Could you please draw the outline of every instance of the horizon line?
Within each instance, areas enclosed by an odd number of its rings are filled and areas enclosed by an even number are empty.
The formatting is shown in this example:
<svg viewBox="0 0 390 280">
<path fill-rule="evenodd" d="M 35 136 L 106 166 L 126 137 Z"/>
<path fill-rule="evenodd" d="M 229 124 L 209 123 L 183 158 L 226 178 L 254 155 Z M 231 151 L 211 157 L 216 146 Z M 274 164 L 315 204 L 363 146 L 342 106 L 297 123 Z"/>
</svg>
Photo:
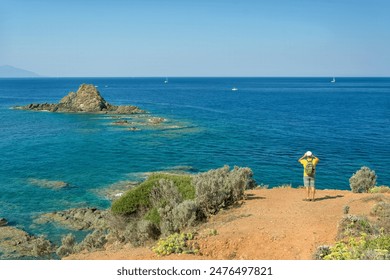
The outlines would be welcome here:
<svg viewBox="0 0 390 280">
<path fill-rule="evenodd" d="M 334 78 L 390 78 L 390 76 L 167 76 L 163 76 L 46 76 L 24 77 L 0 77 L 0 79 L 51 79 L 74 78 L 121 78 L 125 79 L 142 78 L 160 78 L 165 79 L 166 77 L 173 78 Z"/>
</svg>

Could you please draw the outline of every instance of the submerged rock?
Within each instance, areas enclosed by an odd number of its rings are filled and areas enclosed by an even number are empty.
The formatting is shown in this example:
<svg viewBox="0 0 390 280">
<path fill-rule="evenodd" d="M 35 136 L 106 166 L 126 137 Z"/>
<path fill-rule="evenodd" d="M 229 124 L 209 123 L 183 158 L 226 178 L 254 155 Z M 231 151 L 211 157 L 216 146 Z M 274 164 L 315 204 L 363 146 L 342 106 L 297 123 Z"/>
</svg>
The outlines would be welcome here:
<svg viewBox="0 0 390 280">
<path fill-rule="evenodd" d="M 130 125 L 129 121 L 125 120 L 120 120 L 116 121 L 112 123 L 113 125 L 126 126 Z"/>
<path fill-rule="evenodd" d="M 131 127 L 127 129 L 130 131 L 139 131 L 142 129 L 135 127 Z"/>
<path fill-rule="evenodd" d="M 30 178 L 28 181 L 30 184 L 44 188 L 55 189 L 61 189 L 66 187 L 70 185 L 69 184 L 65 182 L 61 181 L 56 181 L 44 179 L 40 179 Z"/>
<path fill-rule="evenodd" d="M 107 102 L 100 94 L 100 93 L 94 85 L 90 84 L 82 84 L 76 92 L 71 92 L 60 100 L 58 104 L 50 104 L 46 103 L 40 104 L 31 104 L 24 106 L 18 106 L 14 107 L 15 109 L 28 110 L 38 111 L 61 112 L 73 112 L 102 113 L 123 114 L 127 114 L 144 113 L 146 112 L 135 106 L 129 105 L 123 105 L 119 106 L 113 105 Z"/>
<path fill-rule="evenodd" d="M 0 227 L 6 226 L 8 223 L 8 221 L 4 218 L 0 218 Z"/>
<path fill-rule="evenodd" d="M 153 118 L 149 118 L 148 121 L 150 123 L 154 125 L 160 124 L 161 123 L 167 120 L 163 119 L 165 118 L 159 117 L 151 117 Z"/>
</svg>

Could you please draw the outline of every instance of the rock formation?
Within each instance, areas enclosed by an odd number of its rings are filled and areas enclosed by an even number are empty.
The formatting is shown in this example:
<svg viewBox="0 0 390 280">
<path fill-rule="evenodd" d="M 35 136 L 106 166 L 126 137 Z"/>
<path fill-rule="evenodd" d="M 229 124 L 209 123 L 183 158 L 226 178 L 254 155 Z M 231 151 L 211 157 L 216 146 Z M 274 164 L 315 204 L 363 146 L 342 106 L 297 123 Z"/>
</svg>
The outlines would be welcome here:
<svg viewBox="0 0 390 280">
<path fill-rule="evenodd" d="M 42 236 L 34 236 L 29 234 L 23 230 L 15 227 L 5 225 L 1 227 L 0 234 L 0 259 L 4 259 L 28 257 L 37 257 L 48 256 L 54 252 L 54 248 L 53 244 Z"/>
<path fill-rule="evenodd" d="M 72 209 L 43 214 L 38 217 L 35 222 L 39 224 L 54 222 L 70 229 L 77 230 L 82 230 L 103 229 L 107 228 L 107 222 L 106 218 L 108 214 L 108 212 L 104 210 L 100 210 L 95 208 L 76 208 Z"/>
<path fill-rule="evenodd" d="M 0 227 L 5 226 L 9 223 L 8 222 L 5 218 L 0 218 Z"/>
<path fill-rule="evenodd" d="M 135 106 L 129 105 L 122 105 L 118 106 L 110 104 L 102 97 L 97 89 L 94 85 L 90 84 L 82 84 L 76 92 L 71 92 L 60 100 L 58 104 L 50 104 L 46 103 L 40 104 L 31 104 L 24 106 L 18 106 L 14 107 L 15 109 L 28 110 L 40 111 L 61 112 L 71 112 L 102 113 L 121 114 L 125 114 L 146 113 L 139 108 Z"/>
</svg>

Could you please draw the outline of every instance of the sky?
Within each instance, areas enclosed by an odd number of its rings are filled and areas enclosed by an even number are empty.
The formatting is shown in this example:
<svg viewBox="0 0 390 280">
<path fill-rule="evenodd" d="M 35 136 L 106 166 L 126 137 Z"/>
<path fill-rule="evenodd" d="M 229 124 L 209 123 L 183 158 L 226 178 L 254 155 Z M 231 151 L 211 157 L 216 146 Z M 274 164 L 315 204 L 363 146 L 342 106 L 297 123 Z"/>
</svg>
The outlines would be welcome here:
<svg viewBox="0 0 390 280">
<path fill-rule="evenodd" d="M 44 76 L 57 77 L 104 77 L 225 76 L 249 76 L 253 77 L 286 76 L 293 77 L 298 76 L 390 76 L 390 1 L 386 0 L 195 0 L 10 0 L 0 0 L 0 65 L 10 65 L 32 71 Z"/>
</svg>

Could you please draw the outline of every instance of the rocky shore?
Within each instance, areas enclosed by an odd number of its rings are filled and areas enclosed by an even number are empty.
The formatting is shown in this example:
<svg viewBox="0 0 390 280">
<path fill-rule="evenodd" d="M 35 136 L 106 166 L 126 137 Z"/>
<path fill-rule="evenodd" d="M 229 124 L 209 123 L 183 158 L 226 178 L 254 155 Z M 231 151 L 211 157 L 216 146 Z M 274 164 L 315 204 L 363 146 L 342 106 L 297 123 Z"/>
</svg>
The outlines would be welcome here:
<svg viewBox="0 0 390 280">
<path fill-rule="evenodd" d="M 67 255 L 70 253 L 76 253 L 84 250 L 91 251 L 98 249 L 102 249 L 102 247 L 107 241 L 106 235 L 109 228 L 109 211 L 105 210 L 101 210 L 94 208 L 75 208 L 66 210 L 42 214 L 34 220 L 35 224 L 43 224 L 50 223 L 60 227 L 66 228 L 73 231 L 79 231 L 90 232 L 80 243 L 76 243 L 72 234 L 63 237 L 62 241 L 62 245 L 59 246 L 51 242 L 43 236 L 38 236 L 32 235 L 20 228 L 9 225 L 7 219 L 0 217 L 0 259 L 35 259 L 39 258 L 50 259 Z M 72 239 L 72 246 L 69 248 L 69 239 Z"/>
<path fill-rule="evenodd" d="M 94 208 L 75 208 L 72 209 L 43 214 L 36 219 L 35 223 L 41 224 L 46 223 L 51 223 L 53 222 L 67 228 L 74 230 L 84 230 L 107 229 L 107 223 L 106 218 L 108 214 L 108 210 L 101 210 Z"/>
<path fill-rule="evenodd" d="M 42 236 L 34 236 L 29 234 L 23 230 L 13 226 L 8 226 L 6 219 L 0 217 L 0 259 L 5 258 L 34 258 L 48 256 L 54 252 L 54 248 L 53 244 Z"/>
<path fill-rule="evenodd" d="M 135 106 L 131 105 L 121 105 L 117 106 L 109 103 L 100 95 L 100 93 L 94 85 L 90 84 L 82 84 L 76 92 L 71 92 L 60 100 L 58 104 L 39 103 L 35 104 L 30 104 L 23 106 L 15 106 L 14 109 L 37 111 L 61 112 L 76 113 L 89 113 L 132 114 L 145 113 L 145 111 Z"/>
</svg>

